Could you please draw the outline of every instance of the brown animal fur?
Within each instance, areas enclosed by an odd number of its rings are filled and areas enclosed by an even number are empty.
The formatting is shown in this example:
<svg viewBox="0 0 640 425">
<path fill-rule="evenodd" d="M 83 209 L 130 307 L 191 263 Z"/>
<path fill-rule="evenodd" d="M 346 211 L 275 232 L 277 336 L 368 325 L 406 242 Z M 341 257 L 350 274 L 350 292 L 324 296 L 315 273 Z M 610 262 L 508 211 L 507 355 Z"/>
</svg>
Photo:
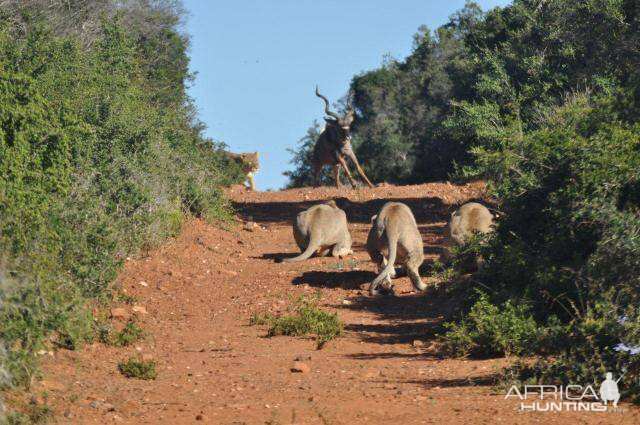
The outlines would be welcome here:
<svg viewBox="0 0 640 425">
<path fill-rule="evenodd" d="M 444 245 L 443 252 L 441 258 L 442 262 L 450 262 L 452 257 L 450 249 L 454 246 L 461 246 L 475 233 L 486 234 L 493 231 L 494 218 L 490 211 L 483 205 L 475 202 L 470 202 L 463 205 L 451 214 L 451 218 L 445 230 Z M 482 259 L 477 259 L 477 265 L 480 269 L 482 265 Z"/>
<path fill-rule="evenodd" d="M 229 157 L 238 162 L 239 162 L 242 167 L 243 171 L 245 175 L 245 180 L 248 180 L 250 190 L 255 190 L 255 185 L 254 176 L 259 170 L 259 165 L 258 152 L 253 152 L 249 153 L 242 153 L 238 154 L 234 153 L 229 153 Z"/>
<path fill-rule="evenodd" d="M 326 256 L 331 252 L 332 257 L 340 257 L 354 253 L 351 249 L 352 240 L 349 231 L 345 212 L 337 207 L 333 200 L 323 204 L 316 205 L 298 214 L 293 224 L 293 232 L 296 243 L 303 252 L 296 257 L 283 259 L 282 261 L 289 262 L 303 261 L 315 254 L 319 256 Z"/>
<path fill-rule="evenodd" d="M 355 188 L 357 185 L 350 172 L 344 157 L 347 157 L 353 162 L 358 172 L 369 187 L 374 187 L 362 169 L 356 157 L 351 144 L 350 128 L 355 116 L 355 112 L 352 107 L 347 114 L 342 117 L 329 110 L 329 103 L 326 97 L 320 94 L 316 86 L 316 95 L 325 101 L 325 117 L 326 125 L 315 144 L 312 156 L 312 166 L 314 171 L 315 183 L 317 187 L 319 174 L 322 169 L 325 165 L 332 165 L 334 177 L 338 188 L 342 186 L 340 179 L 340 168 L 343 167 L 351 184 Z"/>
<path fill-rule="evenodd" d="M 384 281 L 390 287 L 391 279 L 395 274 L 394 264 L 401 264 L 405 269 L 415 289 L 421 291 L 426 290 L 426 285 L 422 282 L 418 270 L 424 259 L 423 242 L 414 217 L 409 207 L 403 203 L 393 202 L 387 202 L 378 214 L 372 218 L 373 225 L 369 233 L 367 243 L 367 249 L 373 262 L 379 266 L 379 273 L 370 286 L 369 291 L 373 296 L 379 293 L 378 287 Z"/>
</svg>

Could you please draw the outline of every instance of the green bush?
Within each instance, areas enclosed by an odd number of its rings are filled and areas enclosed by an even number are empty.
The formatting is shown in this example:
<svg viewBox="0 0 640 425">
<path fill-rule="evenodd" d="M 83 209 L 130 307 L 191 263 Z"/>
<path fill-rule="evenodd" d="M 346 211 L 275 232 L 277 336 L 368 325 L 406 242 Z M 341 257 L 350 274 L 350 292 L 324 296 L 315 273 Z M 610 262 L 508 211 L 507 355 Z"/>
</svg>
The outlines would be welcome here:
<svg viewBox="0 0 640 425">
<path fill-rule="evenodd" d="M 317 307 L 318 300 L 317 297 L 310 298 L 302 296 L 296 301 L 293 314 L 281 316 L 265 315 L 256 315 L 251 318 L 251 325 L 268 325 L 269 329 L 267 334 L 269 337 L 281 335 L 300 336 L 304 336 L 310 334 L 315 335 L 318 348 L 322 348 L 325 343 L 341 335 L 343 329 L 343 325 L 336 313 L 330 313 L 322 310 Z"/>
<path fill-rule="evenodd" d="M 118 368 L 122 375 L 128 378 L 134 378 L 146 380 L 153 380 L 157 378 L 156 362 L 152 360 L 146 361 L 135 357 L 131 357 L 124 361 L 119 363 Z"/>
<path fill-rule="evenodd" d="M 499 307 L 490 303 L 486 294 L 481 294 L 466 316 L 458 323 L 452 322 L 445 324 L 446 334 L 443 335 L 444 349 L 451 354 L 461 356 L 471 355 L 485 357 L 508 355 L 521 355 L 533 353 L 540 338 L 538 325 L 531 315 L 530 309 L 524 304 L 515 305 L 511 301 L 507 301 Z"/>
<path fill-rule="evenodd" d="M 577 95 L 567 98 L 564 105 L 548 111 L 536 129 L 516 138 L 505 137 L 503 144 L 476 150 L 478 168 L 489 167 L 494 176 L 492 191 L 500 201 L 504 216 L 489 243 L 487 261 L 481 282 L 491 290 L 491 304 L 527 303 L 542 338 L 535 342 L 533 352 L 553 355 L 534 366 L 520 368 L 523 377 L 561 383 L 586 381 L 611 370 L 628 370 L 624 392 L 638 398 L 638 357 L 631 354 L 640 344 L 639 278 L 640 230 L 638 188 L 640 184 L 640 124 L 623 121 L 616 111 L 621 98 L 619 92 L 606 92 L 596 95 Z M 501 342 L 490 338 L 477 339 L 486 332 L 485 321 L 468 320 L 451 326 L 449 338 L 453 347 L 473 347 L 476 353 L 492 352 Z M 532 342 L 526 333 L 514 335 L 518 345 L 525 347 Z M 500 319 L 502 312 L 486 310 L 484 314 Z"/>
<path fill-rule="evenodd" d="M 230 219 L 231 209 L 220 188 L 241 180 L 242 170 L 223 153 L 224 145 L 202 137 L 203 125 L 195 119 L 195 109 L 185 90 L 188 75 L 188 38 L 178 31 L 180 18 L 179 2 L 99 2 L 77 2 L 67 5 L 32 2 L 12 2 L 0 11 L 0 333 L 8 353 L 0 359 L 0 370 L 6 370 L 11 378 L 0 385 L 28 385 L 37 374 L 34 353 L 52 343 L 71 350 L 99 334 L 89 306 L 104 306 L 114 295 L 113 282 L 126 257 L 156 245 L 179 232 L 186 215 L 193 214 L 213 222 Z M 117 340 L 124 345 L 139 336 L 131 324 Z M 100 13 L 75 14 L 79 8 L 97 7 Z M 83 26 L 82 19 L 91 20 L 91 25 Z"/>
<path fill-rule="evenodd" d="M 47 406 L 31 405 L 30 403 L 26 408 L 24 413 L 11 412 L 6 419 L 8 425 L 26 425 L 45 424 L 49 422 L 53 415 L 51 408 Z"/>
<path fill-rule="evenodd" d="M 104 329 L 101 335 L 102 342 L 116 346 L 128 346 L 141 339 L 145 333 L 139 326 L 135 320 L 129 320 L 120 332 L 115 332 L 109 328 Z"/>
</svg>

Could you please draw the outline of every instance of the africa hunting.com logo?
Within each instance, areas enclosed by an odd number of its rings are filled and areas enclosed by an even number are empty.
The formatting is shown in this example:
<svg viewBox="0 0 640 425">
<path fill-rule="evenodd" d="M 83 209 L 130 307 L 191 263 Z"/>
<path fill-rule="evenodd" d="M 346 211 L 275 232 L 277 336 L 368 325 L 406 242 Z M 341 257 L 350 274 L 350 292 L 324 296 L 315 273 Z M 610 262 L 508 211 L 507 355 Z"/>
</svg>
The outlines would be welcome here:
<svg viewBox="0 0 640 425">
<path fill-rule="evenodd" d="M 606 372 L 605 380 L 601 383 L 598 394 L 590 384 L 585 387 L 578 385 L 568 385 L 564 386 L 548 385 L 525 385 L 522 393 L 515 384 L 509 390 L 504 399 L 517 398 L 521 400 L 520 411 L 558 412 L 567 411 L 575 411 L 614 412 L 625 413 L 628 409 L 618 409 L 618 403 L 620 396 L 618 384 L 626 372 L 625 370 L 622 375 L 614 381 L 612 372 Z M 607 404 L 612 401 L 612 408 Z"/>
</svg>

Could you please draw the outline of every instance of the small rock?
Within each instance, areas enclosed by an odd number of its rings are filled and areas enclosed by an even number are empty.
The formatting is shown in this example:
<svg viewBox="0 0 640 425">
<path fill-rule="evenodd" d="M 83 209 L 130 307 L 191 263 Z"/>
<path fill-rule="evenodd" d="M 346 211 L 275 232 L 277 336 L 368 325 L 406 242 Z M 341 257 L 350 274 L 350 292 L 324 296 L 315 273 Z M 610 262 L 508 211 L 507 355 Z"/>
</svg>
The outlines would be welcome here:
<svg viewBox="0 0 640 425">
<path fill-rule="evenodd" d="M 204 418 L 202 414 L 198 414 L 197 416 L 196 414 L 195 420 L 200 421 L 202 421 Z"/>
<path fill-rule="evenodd" d="M 144 281 L 140 281 L 139 284 L 140 285 L 144 287 L 148 287 L 148 283 Z"/>
<path fill-rule="evenodd" d="M 115 406 L 112 404 L 108 403 L 104 403 L 102 406 L 105 410 L 109 412 L 114 411 L 115 411 Z"/>
<path fill-rule="evenodd" d="M 422 347 L 424 346 L 424 342 L 420 340 L 415 340 L 412 342 L 412 346 L 418 348 L 418 347 Z"/>
<path fill-rule="evenodd" d="M 342 299 L 342 304 L 345 305 L 351 305 L 353 304 L 352 301 L 345 299 L 343 301 Z"/>
<path fill-rule="evenodd" d="M 252 232 L 257 228 L 259 227 L 257 223 L 253 221 L 247 221 L 244 226 L 244 230 Z"/>
<path fill-rule="evenodd" d="M 36 394 L 32 394 L 30 398 L 30 404 L 35 405 L 43 405 L 46 403 L 45 402 L 44 398 L 40 395 Z"/>
<path fill-rule="evenodd" d="M 293 365 L 291 368 L 291 372 L 298 373 L 309 373 L 311 369 L 310 368 L 307 364 L 299 361 L 294 361 Z"/>
<path fill-rule="evenodd" d="M 238 274 L 238 273 L 232 270 L 223 269 L 218 272 L 224 274 L 231 276 L 237 276 Z"/>
<path fill-rule="evenodd" d="M 133 312 L 137 315 L 144 315 L 149 314 L 144 306 L 137 305 L 134 305 L 132 309 Z"/>
<path fill-rule="evenodd" d="M 112 308 L 110 311 L 111 318 L 118 319 L 126 319 L 129 317 L 129 313 L 124 308 L 118 307 L 116 308 Z"/>
</svg>

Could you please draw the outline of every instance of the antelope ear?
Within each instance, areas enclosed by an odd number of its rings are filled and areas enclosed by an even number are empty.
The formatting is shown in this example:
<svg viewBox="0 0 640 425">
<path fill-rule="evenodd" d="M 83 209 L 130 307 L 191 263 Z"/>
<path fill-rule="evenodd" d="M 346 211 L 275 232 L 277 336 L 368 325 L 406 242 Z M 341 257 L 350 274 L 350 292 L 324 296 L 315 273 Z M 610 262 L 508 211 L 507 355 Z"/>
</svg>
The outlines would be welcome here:
<svg viewBox="0 0 640 425">
<path fill-rule="evenodd" d="M 370 221 L 373 223 L 377 218 L 378 216 L 377 214 L 372 216 Z"/>
</svg>

